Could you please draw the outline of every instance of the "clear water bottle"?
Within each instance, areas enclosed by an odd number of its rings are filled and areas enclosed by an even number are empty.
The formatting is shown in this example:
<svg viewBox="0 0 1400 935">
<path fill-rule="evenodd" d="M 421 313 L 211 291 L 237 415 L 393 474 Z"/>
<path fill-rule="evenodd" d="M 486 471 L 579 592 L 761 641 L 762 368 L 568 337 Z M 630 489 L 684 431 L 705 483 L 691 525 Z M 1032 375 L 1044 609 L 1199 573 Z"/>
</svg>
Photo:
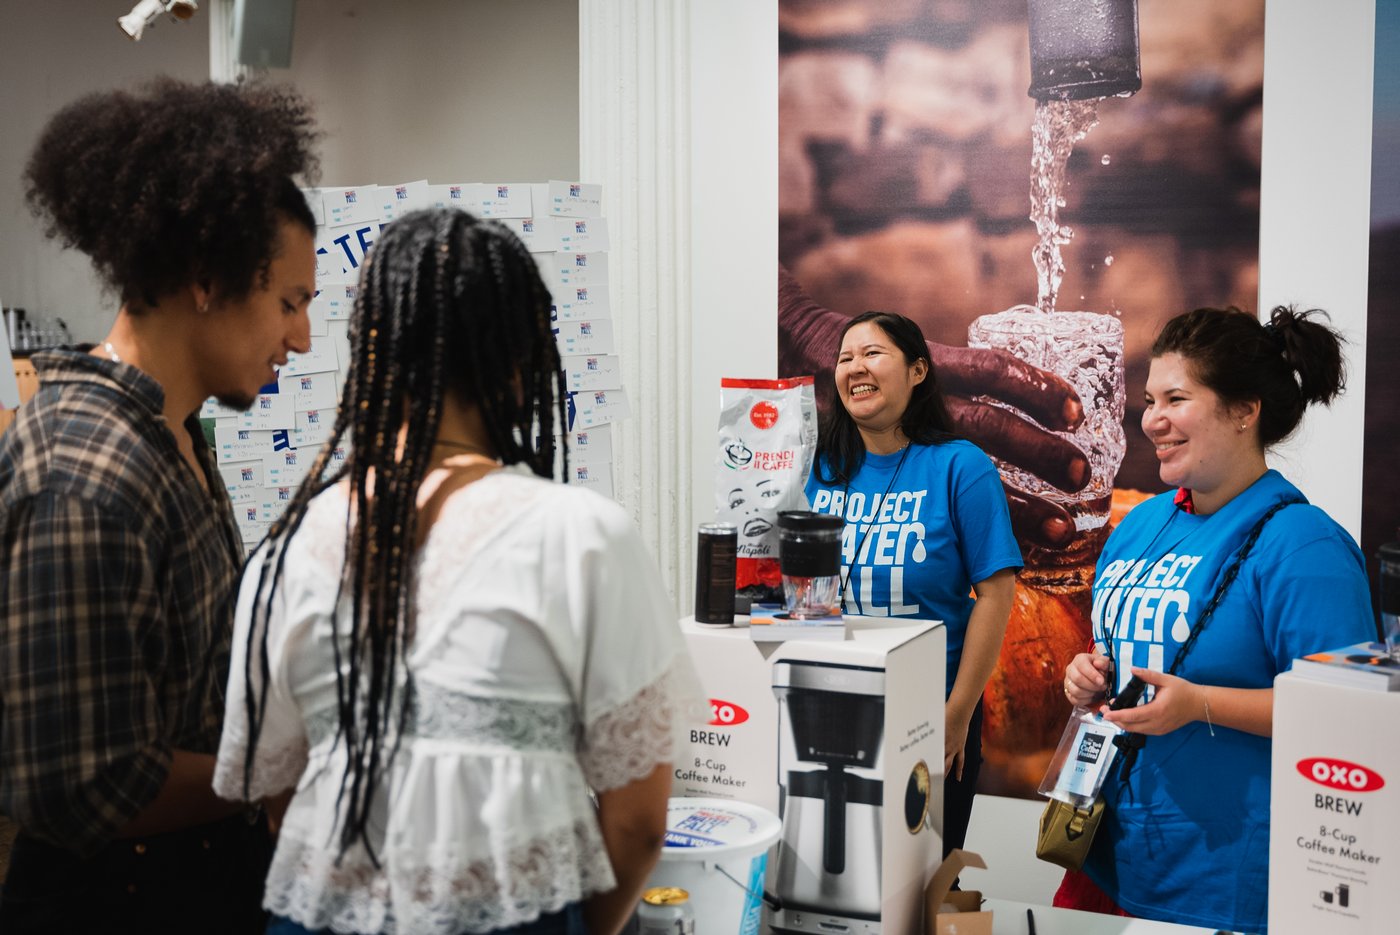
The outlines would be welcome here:
<svg viewBox="0 0 1400 935">
<path fill-rule="evenodd" d="M 1392 542 L 1381 545 L 1378 556 L 1380 562 L 1379 585 L 1379 605 L 1382 634 L 1391 658 L 1400 661 L 1400 542 Z"/>
</svg>

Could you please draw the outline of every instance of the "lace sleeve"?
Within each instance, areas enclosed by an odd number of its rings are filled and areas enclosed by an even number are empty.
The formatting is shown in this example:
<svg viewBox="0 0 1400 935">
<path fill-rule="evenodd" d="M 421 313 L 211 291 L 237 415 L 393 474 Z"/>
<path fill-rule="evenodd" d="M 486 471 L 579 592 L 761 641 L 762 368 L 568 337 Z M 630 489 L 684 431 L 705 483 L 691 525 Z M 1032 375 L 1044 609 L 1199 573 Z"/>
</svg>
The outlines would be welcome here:
<svg viewBox="0 0 1400 935">
<path fill-rule="evenodd" d="M 645 777 L 660 764 L 673 762 L 677 735 L 699 704 L 698 683 L 688 656 L 683 653 L 674 658 L 664 673 L 630 698 L 601 715 L 585 727 L 579 758 L 587 781 L 595 791 L 606 792 L 629 784 Z"/>
<path fill-rule="evenodd" d="M 236 606 L 224 725 L 215 765 L 213 789 L 222 799 L 255 801 L 294 786 L 306 767 L 308 749 L 305 728 L 300 711 L 285 684 L 282 668 L 281 624 L 286 615 L 286 587 L 280 588 L 268 612 L 267 646 L 271 678 L 267 686 L 265 707 L 260 713 L 260 724 L 247 791 L 244 787 L 246 757 L 249 753 L 250 729 L 245 699 L 260 694 L 263 682 L 259 657 L 262 647 L 261 632 L 249 639 L 249 631 L 253 626 L 253 609 L 258 600 L 258 574 L 245 575 Z M 262 552 L 255 554 L 251 567 L 256 568 Z M 247 666 L 251 642 L 252 664 Z"/>
<path fill-rule="evenodd" d="M 216 762 L 213 784 L 214 791 L 222 798 L 237 801 L 241 800 L 255 802 L 296 786 L 308 763 L 308 746 L 305 736 L 270 736 L 265 727 L 255 750 L 252 772 L 246 794 L 244 790 L 245 766 L 248 749 L 248 741 L 244 727 L 246 720 L 240 712 L 238 718 L 227 718 Z"/>
</svg>

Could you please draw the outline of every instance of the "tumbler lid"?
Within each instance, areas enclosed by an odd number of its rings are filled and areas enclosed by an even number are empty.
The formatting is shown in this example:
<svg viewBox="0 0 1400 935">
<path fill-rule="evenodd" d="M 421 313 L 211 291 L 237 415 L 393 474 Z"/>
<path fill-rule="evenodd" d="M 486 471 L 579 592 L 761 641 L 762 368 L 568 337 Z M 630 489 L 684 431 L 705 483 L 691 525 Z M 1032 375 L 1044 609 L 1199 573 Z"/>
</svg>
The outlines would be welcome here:
<svg viewBox="0 0 1400 935">
<path fill-rule="evenodd" d="M 807 511 L 781 511 L 778 515 L 778 524 L 781 529 L 810 532 L 839 531 L 844 527 L 845 523 L 844 519 L 838 515 L 827 514 Z"/>
</svg>

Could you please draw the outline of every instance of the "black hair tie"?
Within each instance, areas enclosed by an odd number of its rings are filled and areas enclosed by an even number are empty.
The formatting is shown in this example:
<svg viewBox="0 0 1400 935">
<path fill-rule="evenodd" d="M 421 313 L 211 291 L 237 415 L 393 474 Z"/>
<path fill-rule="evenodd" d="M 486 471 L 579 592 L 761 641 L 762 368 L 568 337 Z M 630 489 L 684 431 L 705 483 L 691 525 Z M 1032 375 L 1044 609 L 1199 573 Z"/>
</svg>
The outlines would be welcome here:
<svg viewBox="0 0 1400 935">
<path fill-rule="evenodd" d="M 1273 345 L 1276 351 L 1281 354 L 1285 351 L 1286 347 L 1285 339 L 1279 327 L 1271 322 L 1263 325 L 1263 330 Z"/>
</svg>

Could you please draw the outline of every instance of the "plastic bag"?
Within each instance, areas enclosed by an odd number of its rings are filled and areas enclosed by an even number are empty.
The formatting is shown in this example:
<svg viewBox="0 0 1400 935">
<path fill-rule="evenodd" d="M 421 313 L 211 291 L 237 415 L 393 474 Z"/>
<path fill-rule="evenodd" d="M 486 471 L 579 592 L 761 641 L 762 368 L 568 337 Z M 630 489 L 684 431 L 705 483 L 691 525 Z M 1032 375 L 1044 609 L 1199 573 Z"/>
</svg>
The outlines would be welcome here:
<svg viewBox="0 0 1400 935">
<path fill-rule="evenodd" d="M 739 530 L 736 575 L 736 593 L 755 601 L 782 602 L 781 576 L 779 572 L 777 514 L 782 510 L 808 510 L 805 486 L 815 455 L 817 439 L 817 415 L 813 377 L 772 380 L 722 379 L 715 494 L 715 521 L 733 523 Z"/>
</svg>

